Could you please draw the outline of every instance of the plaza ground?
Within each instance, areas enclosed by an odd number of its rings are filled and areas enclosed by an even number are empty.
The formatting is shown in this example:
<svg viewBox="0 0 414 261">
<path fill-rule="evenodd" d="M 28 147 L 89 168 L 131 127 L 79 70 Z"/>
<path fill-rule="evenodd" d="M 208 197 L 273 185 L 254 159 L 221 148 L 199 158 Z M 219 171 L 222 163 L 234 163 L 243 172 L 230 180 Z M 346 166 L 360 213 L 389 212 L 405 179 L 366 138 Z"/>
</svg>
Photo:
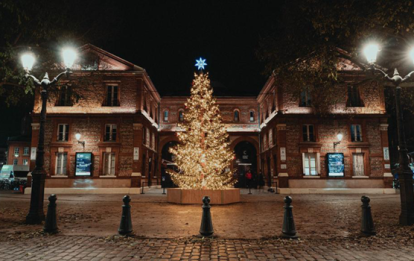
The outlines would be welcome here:
<svg viewBox="0 0 414 261">
<path fill-rule="evenodd" d="M 283 217 L 283 195 L 272 194 L 265 191 L 254 191 L 254 195 L 248 195 L 246 190 L 242 191 L 242 203 L 225 206 L 212 206 L 211 210 L 215 235 L 214 239 L 204 239 L 197 237 L 201 220 L 201 205 L 179 205 L 169 204 L 160 189 L 150 189 L 143 195 L 131 195 L 131 212 L 134 232 L 134 236 L 127 238 L 116 235 L 121 215 L 122 195 L 58 195 L 57 208 L 59 233 L 55 235 L 42 234 L 42 225 L 25 225 L 24 220 L 29 208 L 30 195 L 7 193 L 0 194 L 0 260 L 108 260 L 161 259 L 170 260 L 177 259 L 269 260 L 414 260 L 414 226 L 402 227 L 398 225 L 398 219 L 400 206 L 399 195 L 370 195 L 373 216 L 377 235 L 373 237 L 360 237 L 361 195 L 293 195 L 293 212 L 300 240 L 287 240 L 279 238 L 282 229 Z"/>
</svg>

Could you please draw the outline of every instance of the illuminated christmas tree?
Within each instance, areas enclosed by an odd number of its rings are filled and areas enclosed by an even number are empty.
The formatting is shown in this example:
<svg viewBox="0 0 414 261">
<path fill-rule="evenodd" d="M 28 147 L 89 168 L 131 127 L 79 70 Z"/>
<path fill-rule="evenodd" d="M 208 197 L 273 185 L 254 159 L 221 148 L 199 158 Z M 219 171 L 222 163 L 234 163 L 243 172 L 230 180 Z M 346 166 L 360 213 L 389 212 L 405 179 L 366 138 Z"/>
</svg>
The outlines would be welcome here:
<svg viewBox="0 0 414 261">
<path fill-rule="evenodd" d="M 233 172 L 230 167 L 234 157 L 234 153 L 230 150 L 228 142 L 228 135 L 225 127 L 222 123 L 219 107 L 212 95 L 213 91 L 210 85 L 209 75 L 202 72 L 196 73 L 191 90 L 191 97 L 185 102 L 184 122 L 179 126 L 185 131 L 177 133 L 180 143 L 176 148 L 171 148 L 170 152 L 176 156 L 175 162 L 180 170 L 178 171 L 168 170 L 175 184 L 184 189 L 211 189 L 215 190 L 232 187 L 234 183 L 232 176 Z M 205 61 L 200 58 L 195 65 L 204 70 Z"/>
</svg>

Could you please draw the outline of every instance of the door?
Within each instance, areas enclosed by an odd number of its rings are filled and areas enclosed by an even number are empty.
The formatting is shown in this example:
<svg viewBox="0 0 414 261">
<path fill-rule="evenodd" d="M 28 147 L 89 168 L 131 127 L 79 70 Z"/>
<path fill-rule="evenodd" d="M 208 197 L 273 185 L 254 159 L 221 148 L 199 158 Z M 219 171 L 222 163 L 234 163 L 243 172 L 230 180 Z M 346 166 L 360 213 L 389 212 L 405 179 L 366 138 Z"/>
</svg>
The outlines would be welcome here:
<svg viewBox="0 0 414 261">
<path fill-rule="evenodd" d="M 364 155 L 360 153 L 361 154 L 353 154 L 353 166 L 354 176 L 364 176 Z"/>
</svg>

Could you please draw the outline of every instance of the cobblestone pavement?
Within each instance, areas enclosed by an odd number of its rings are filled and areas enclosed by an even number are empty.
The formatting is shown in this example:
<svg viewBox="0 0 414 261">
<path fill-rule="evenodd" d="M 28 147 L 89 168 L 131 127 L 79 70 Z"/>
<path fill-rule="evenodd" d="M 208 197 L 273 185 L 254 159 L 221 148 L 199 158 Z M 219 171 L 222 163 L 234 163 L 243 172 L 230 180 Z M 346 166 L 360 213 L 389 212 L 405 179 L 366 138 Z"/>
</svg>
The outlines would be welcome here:
<svg viewBox="0 0 414 261">
<path fill-rule="evenodd" d="M 8 242 L 0 245 L 0 260 L 89 260 L 93 261 L 102 260 L 376 260 L 414 260 L 414 247 L 405 245 L 398 248 L 392 248 L 376 246 L 358 245 L 349 245 L 345 244 L 339 245 L 326 242 L 306 242 L 276 239 L 262 240 L 253 240 L 241 239 L 237 240 L 221 239 L 202 239 L 198 238 L 176 239 L 147 239 L 118 237 L 104 238 L 77 236 L 42 236 L 37 238 L 28 239 L 16 242 Z"/>
</svg>

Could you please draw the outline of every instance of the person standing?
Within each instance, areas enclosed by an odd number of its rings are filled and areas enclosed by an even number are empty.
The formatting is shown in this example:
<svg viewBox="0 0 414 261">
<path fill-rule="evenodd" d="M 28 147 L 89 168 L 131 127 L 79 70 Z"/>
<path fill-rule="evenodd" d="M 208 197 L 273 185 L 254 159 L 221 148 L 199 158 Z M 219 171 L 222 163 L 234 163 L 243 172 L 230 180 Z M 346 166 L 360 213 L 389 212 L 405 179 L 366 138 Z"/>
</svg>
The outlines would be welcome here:
<svg viewBox="0 0 414 261">
<path fill-rule="evenodd" d="M 245 176 L 248 189 L 249 188 L 251 188 L 252 182 L 252 178 L 253 178 L 252 174 L 250 170 L 248 170 Z"/>
</svg>

